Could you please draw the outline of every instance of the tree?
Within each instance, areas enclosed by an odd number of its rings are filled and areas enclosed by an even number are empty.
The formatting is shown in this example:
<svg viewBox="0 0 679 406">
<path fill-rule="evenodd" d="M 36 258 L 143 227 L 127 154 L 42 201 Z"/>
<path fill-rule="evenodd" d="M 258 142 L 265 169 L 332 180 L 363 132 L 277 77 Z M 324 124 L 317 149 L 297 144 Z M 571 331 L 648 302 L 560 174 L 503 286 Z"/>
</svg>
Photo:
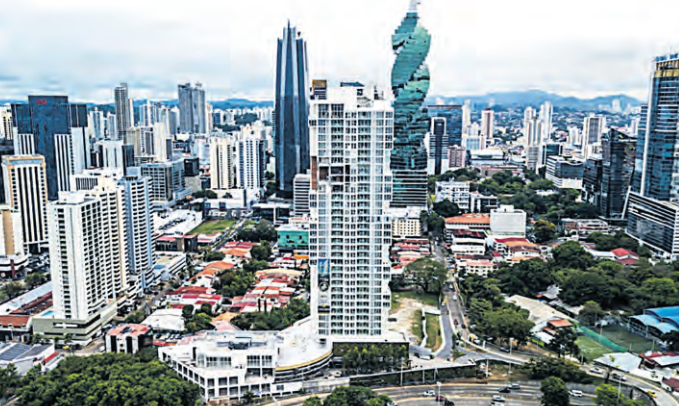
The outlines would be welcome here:
<svg viewBox="0 0 679 406">
<path fill-rule="evenodd" d="M 674 330 L 667 333 L 662 336 L 662 340 L 665 342 L 671 351 L 679 351 L 679 331 Z"/>
<path fill-rule="evenodd" d="M 322 402 L 320 398 L 317 396 L 312 396 L 308 398 L 307 398 L 303 404 L 302 406 L 322 406 Z"/>
<path fill-rule="evenodd" d="M 144 320 L 145 320 L 147 316 L 145 312 L 140 310 L 138 310 L 130 314 L 125 318 L 125 322 L 128 323 L 136 324 L 140 323 Z"/>
<path fill-rule="evenodd" d="M 555 238 L 556 234 L 556 226 L 552 223 L 546 220 L 538 220 L 533 227 L 533 234 L 536 242 L 540 243 L 544 243 L 549 241 Z"/>
<path fill-rule="evenodd" d="M 274 308 L 267 312 L 263 312 L 259 311 L 250 313 L 240 314 L 230 321 L 233 325 L 243 330 L 267 330 L 276 331 L 285 329 L 296 322 L 309 316 L 311 311 L 309 305 L 304 299 L 292 299 L 285 308 Z"/>
<path fill-rule="evenodd" d="M 209 330 L 213 330 L 215 326 L 211 325 L 212 317 L 205 313 L 197 313 L 192 316 L 188 323 L 185 323 L 185 331 L 190 334 L 200 331 Z"/>
<path fill-rule="evenodd" d="M 182 307 L 182 318 L 184 319 L 185 323 L 188 323 L 191 319 L 193 315 L 195 308 L 194 306 L 189 304 Z"/>
<path fill-rule="evenodd" d="M 250 390 L 249 390 L 243 394 L 243 399 L 245 404 L 251 404 L 253 401 L 255 397 L 255 394 Z"/>
<path fill-rule="evenodd" d="M 274 180 L 275 176 L 275 174 L 269 171 L 265 171 L 265 180 Z"/>
<path fill-rule="evenodd" d="M 603 384 L 598 386 L 595 392 L 596 398 L 595 398 L 597 405 L 604 406 L 644 406 L 648 404 L 642 400 L 634 401 L 621 392 L 614 386 L 607 384 Z"/>
<path fill-rule="evenodd" d="M 173 371 L 159 361 L 141 362 L 138 357 L 128 354 L 107 353 L 85 357 L 68 357 L 61 361 L 58 367 L 38 377 L 18 390 L 17 406 L 83 405 L 132 406 L 152 405 L 157 406 L 194 406 L 200 397 L 200 387 L 182 379 Z M 0 378 L 0 386 L 4 380 Z"/>
<path fill-rule="evenodd" d="M 560 328 L 553 337 L 551 341 L 546 346 L 546 347 L 557 354 L 560 359 L 565 354 L 570 354 L 576 357 L 579 355 L 580 349 L 576 343 L 577 335 L 573 328 L 567 327 L 569 328 Z"/>
<path fill-rule="evenodd" d="M 423 257 L 407 265 L 405 269 L 405 280 L 415 285 L 420 286 L 425 293 L 434 293 L 439 294 L 441 291 L 445 282 L 448 278 L 448 272 L 444 265 L 434 259 L 427 257 Z"/>
<path fill-rule="evenodd" d="M 579 318 L 582 323 L 587 326 L 593 326 L 603 317 L 604 313 L 600 305 L 596 302 L 591 300 L 584 303 L 583 307 L 579 314 Z"/>
<path fill-rule="evenodd" d="M 435 203 L 433 206 L 433 210 L 442 217 L 445 218 L 452 217 L 456 216 L 460 214 L 460 210 L 457 204 L 445 198 L 443 201 Z"/>
<path fill-rule="evenodd" d="M 535 179 L 529 184 L 529 188 L 533 190 L 543 190 L 547 191 L 549 190 L 553 190 L 555 187 L 554 183 L 550 180 L 544 179 Z"/>
<path fill-rule="evenodd" d="M 24 278 L 24 284 L 30 289 L 34 289 L 34 288 L 43 284 L 47 281 L 47 277 L 41 273 L 39 272 L 33 272 L 29 274 Z"/>
<path fill-rule="evenodd" d="M 654 300 L 655 306 L 663 306 L 669 304 L 668 299 L 676 297 L 678 291 L 674 281 L 669 278 L 652 278 L 644 281 L 641 287 L 641 290 Z"/>
<path fill-rule="evenodd" d="M 217 193 L 211 190 L 203 190 L 196 192 L 194 195 L 195 198 L 203 198 L 214 199 L 218 198 L 218 197 Z"/>
<path fill-rule="evenodd" d="M 356 386 L 352 386 L 348 387 L 336 387 L 331 394 L 325 399 L 324 406 L 386 406 L 393 402 L 391 400 L 387 395 L 377 395 L 372 389 Z"/>
<path fill-rule="evenodd" d="M 551 406 L 570 406 L 570 401 L 569 392 L 565 383 L 561 378 L 555 377 L 548 377 L 542 381 L 541 385 L 542 399 L 543 404 Z"/>
<path fill-rule="evenodd" d="M 476 328 L 485 335 L 497 338 L 502 341 L 507 342 L 512 338 L 522 345 L 528 342 L 532 329 L 535 325 L 532 321 L 528 320 L 528 316 L 527 312 L 510 307 L 485 312 L 484 317 Z"/>
<path fill-rule="evenodd" d="M 593 381 L 593 377 L 589 376 L 586 372 L 580 369 L 578 365 L 566 359 L 560 358 L 541 358 L 531 361 L 521 366 L 522 371 L 526 373 L 531 379 L 537 380 L 541 380 L 551 376 L 558 377 L 566 382 L 571 382 L 587 384 Z"/>
<path fill-rule="evenodd" d="M 535 258 L 526 261 L 522 261 L 514 265 L 504 264 L 499 269 L 493 276 L 498 279 L 503 292 L 510 294 L 515 294 L 532 297 L 538 293 L 545 290 L 557 281 L 556 274 L 553 268 L 540 258 Z"/>
<path fill-rule="evenodd" d="M 552 255 L 557 266 L 561 268 L 569 268 L 585 270 L 594 264 L 594 259 L 590 253 L 586 252 L 582 246 L 578 242 L 572 241 L 568 241 L 552 249 Z"/>
<path fill-rule="evenodd" d="M 271 245 L 268 241 L 261 241 L 259 245 L 252 247 L 250 253 L 253 260 L 265 261 L 269 259 L 273 252 Z"/>
<path fill-rule="evenodd" d="M 2 286 L 0 289 L 0 291 L 4 293 L 8 299 L 12 299 L 18 296 L 24 292 L 25 288 L 23 284 L 19 282 L 10 281 Z"/>
<path fill-rule="evenodd" d="M 226 255 L 222 253 L 217 251 L 211 251 L 205 254 L 205 261 L 220 261 L 224 259 Z"/>
<path fill-rule="evenodd" d="M 582 272 L 577 270 L 569 272 L 562 285 L 562 290 L 559 296 L 565 303 L 575 306 L 581 305 L 588 301 L 596 301 L 603 304 L 610 304 L 612 297 L 611 286 L 607 277 L 596 272 Z"/>
<path fill-rule="evenodd" d="M 210 303 L 202 303 L 198 311 L 198 313 L 203 313 L 209 316 L 212 316 L 212 307 Z"/>
</svg>

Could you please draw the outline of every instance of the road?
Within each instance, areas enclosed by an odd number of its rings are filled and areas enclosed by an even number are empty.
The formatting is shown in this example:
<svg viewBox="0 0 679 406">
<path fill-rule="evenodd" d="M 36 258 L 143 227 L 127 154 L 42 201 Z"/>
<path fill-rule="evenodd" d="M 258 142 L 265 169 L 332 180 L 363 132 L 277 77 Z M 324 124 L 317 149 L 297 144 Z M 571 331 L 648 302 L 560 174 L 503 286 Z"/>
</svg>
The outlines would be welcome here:
<svg viewBox="0 0 679 406">
<path fill-rule="evenodd" d="M 523 405 L 528 406 L 539 405 L 540 387 L 535 385 L 522 384 L 522 388 L 503 395 L 497 391 L 505 386 L 501 384 L 448 383 L 441 385 L 440 394 L 455 402 L 455 406 L 476 406 L 489 404 L 493 396 L 502 395 L 506 400 L 505 405 L 509 406 L 516 405 Z M 400 406 L 439 405 L 432 397 L 424 396 L 423 392 L 433 390 L 439 394 L 439 390 L 435 384 L 425 386 L 417 386 L 374 389 L 378 393 L 386 394 Z M 594 405 L 593 394 L 586 394 L 581 398 L 571 398 L 571 405 Z M 278 401 L 280 406 L 295 406 L 302 405 L 307 396 Z M 328 395 L 319 396 L 323 398 Z"/>
</svg>

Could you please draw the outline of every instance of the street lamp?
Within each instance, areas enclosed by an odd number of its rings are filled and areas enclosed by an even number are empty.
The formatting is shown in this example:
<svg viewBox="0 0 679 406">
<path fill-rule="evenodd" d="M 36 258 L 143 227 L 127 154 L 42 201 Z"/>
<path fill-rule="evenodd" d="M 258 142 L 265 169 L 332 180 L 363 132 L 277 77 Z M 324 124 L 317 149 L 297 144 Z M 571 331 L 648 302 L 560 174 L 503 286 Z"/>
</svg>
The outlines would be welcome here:
<svg viewBox="0 0 679 406">
<path fill-rule="evenodd" d="M 438 391 L 437 402 L 439 398 L 440 399 L 441 382 L 439 381 L 436 382 L 438 389 Z"/>
</svg>

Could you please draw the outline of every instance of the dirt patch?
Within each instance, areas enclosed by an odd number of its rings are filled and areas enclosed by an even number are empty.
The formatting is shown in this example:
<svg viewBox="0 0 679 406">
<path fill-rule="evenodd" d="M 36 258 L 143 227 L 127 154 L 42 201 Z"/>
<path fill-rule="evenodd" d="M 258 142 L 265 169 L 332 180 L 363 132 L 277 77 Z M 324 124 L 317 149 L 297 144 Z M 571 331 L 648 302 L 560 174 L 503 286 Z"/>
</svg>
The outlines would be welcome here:
<svg viewBox="0 0 679 406">
<path fill-rule="evenodd" d="M 389 329 L 393 331 L 403 332 L 407 333 L 410 338 L 411 343 L 415 344 L 419 344 L 419 340 L 417 337 L 413 337 L 411 333 L 411 328 L 416 317 L 421 317 L 421 311 L 424 306 L 421 302 L 407 298 L 399 298 L 399 306 L 397 311 L 389 316 L 391 318 L 396 318 L 396 322 L 389 322 Z"/>
</svg>

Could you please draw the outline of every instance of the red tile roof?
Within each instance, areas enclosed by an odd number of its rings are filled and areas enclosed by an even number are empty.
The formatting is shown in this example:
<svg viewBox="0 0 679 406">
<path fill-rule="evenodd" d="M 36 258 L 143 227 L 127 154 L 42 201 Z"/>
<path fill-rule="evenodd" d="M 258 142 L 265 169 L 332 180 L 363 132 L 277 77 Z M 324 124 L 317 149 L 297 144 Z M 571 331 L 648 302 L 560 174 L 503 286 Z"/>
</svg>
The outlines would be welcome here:
<svg viewBox="0 0 679 406">
<path fill-rule="evenodd" d="M 198 286 L 184 286 L 166 294 L 169 296 L 183 295 L 190 294 L 211 294 L 215 290 L 211 288 L 202 287 Z"/>
<path fill-rule="evenodd" d="M 0 317 L 0 327 L 9 327 L 10 324 L 14 328 L 23 328 L 27 327 L 27 326 L 30 321 L 31 317 L 23 315 L 4 315 Z"/>
<path fill-rule="evenodd" d="M 637 257 L 639 256 L 635 253 L 629 250 L 622 248 L 618 248 L 611 251 L 611 253 L 615 255 L 617 257 L 628 256 L 632 256 Z"/>
<path fill-rule="evenodd" d="M 563 319 L 558 319 L 556 320 L 552 320 L 547 323 L 549 324 L 555 328 L 569 327 L 573 325 L 567 320 Z"/>
</svg>

